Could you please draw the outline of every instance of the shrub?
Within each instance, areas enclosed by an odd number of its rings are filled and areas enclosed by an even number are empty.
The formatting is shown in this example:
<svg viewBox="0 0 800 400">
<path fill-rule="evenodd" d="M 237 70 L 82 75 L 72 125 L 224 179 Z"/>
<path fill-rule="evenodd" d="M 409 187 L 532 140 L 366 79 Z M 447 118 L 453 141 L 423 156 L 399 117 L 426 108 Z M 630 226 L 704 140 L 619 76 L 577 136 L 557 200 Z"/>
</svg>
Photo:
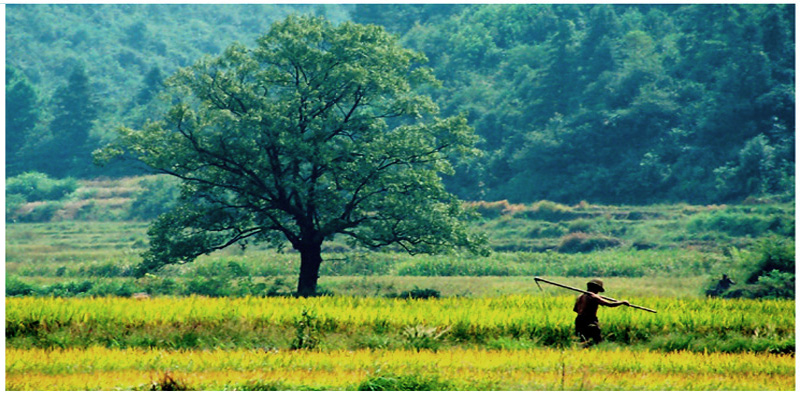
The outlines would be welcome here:
<svg viewBox="0 0 800 400">
<path fill-rule="evenodd" d="M 277 277 L 272 283 L 266 290 L 266 296 L 272 297 L 279 296 L 287 296 L 291 294 L 292 290 L 290 283 L 287 283 L 283 278 Z"/>
<path fill-rule="evenodd" d="M 401 332 L 401 336 L 405 339 L 407 347 L 415 350 L 419 352 L 423 349 L 437 351 L 441 344 L 440 340 L 443 336 L 443 335 L 450 331 L 450 327 L 445 328 L 435 327 L 428 327 L 420 325 L 407 327 Z"/>
<path fill-rule="evenodd" d="M 6 215 L 6 222 L 14 222 L 14 215 L 23 205 L 27 203 L 24 195 L 20 194 L 7 194 L 6 199 L 5 209 Z"/>
<path fill-rule="evenodd" d="M 743 282 L 721 293 L 715 290 L 715 281 L 706 286 L 706 293 L 714 292 L 714 294 L 727 298 L 794 298 L 795 256 L 795 246 L 793 240 L 777 237 L 768 237 L 757 242 L 750 251 L 733 248 L 729 250 L 731 261 L 725 268 L 733 273 L 746 277 Z"/>
<path fill-rule="evenodd" d="M 163 279 L 159 279 L 145 280 L 143 287 L 144 291 L 150 294 L 173 295 L 178 293 L 183 289 L 180 289 L 178 283 L 174 279 L 167 278 Z"/>
<path fill-rule="evenodd" d="M 760 297 L 769 298 L 782 298 L 795 299 L 795 274 L 776 270 L 773 270 L 768 273 L 759 277 L 758 282 L 764 289 L 763 295 Z"/>
<path fill-rule="evenodd" d="M 209 264 L 201 264 L 196 268 L 195 272 L 198 276 L 207 277 L 224 277 L 228 278 L 243 277 L 247 277 L 251 276 L 250 272 L 246 265 L 232 260 L 227 262 L 223 259 L 221 260 L 215 260 Z"/>
<path fill-rule="evenodd" d="M 783 234 L 793 233 L 793 223 L 788 222 L 784 222 L 782 217 L 778 216 L 768 216 L 746 213 L 741 211 L 731 210 L 722 210 L 709 213 L 704 213 L 696 215 L 689 219 L 687 226 L 687 231 L 694 234 L 717 231 L 736 237 L 743 237 L 747 236 L 754 237 L 761 236 L 770 232 L 775 232 Z"/>
<path fill-rule="evenodd" d="M 188 282 L 183 294 L 188 295 L 193 295 L 191 294 L 213 297 L 223 297 L 229 294 L 229 287 L 227 279 L 217 278 L 203 278 L 197 277 Z"/>
<path fill-rule="evenodd" d="M 41 288 L 39 291 L 41 295 L 56 297 L 73 297 L 87 294 L 93 288 L 94 284 L 92 281 L 85 280 L 81 282 L 56 283 L 48 287 Z"/>
<path fill-rule="evenodd" d="M 295 350 L 305 349 L 306 350 L 311 350 L 317 348 L 320 343 L 319 332 L 319 325 L 316 317 L 311 310 L 304 309 L 302 312 L 301 317 L 296 320 L 294 324 L 296 329 L 294 337 L 290 346 L 290 349 Z"/>
<path fill-rule="evenodd" d="M 33 286 L 29 284 L 22 281 L 15 277 L 10 277 L 6 282 L 6 288 L 5 292 L 7 297 L 20 296 L 28 296 L 33 294 L 34 290 Z"/>
<path fill-rule="evenodd" d="M 87 292 L 93 296 L 97 296 L 101 297 L 108 296 L 129 297 L 138 290 L 137 289 L 132 282 L 115 282 L 111 281 L 101 282 L 93 285 L 93 287 Z"/>
<path fill-rule="evenodd" d="M 778 238 L 768 238 L 757 243 L 755 247 L 756 252 L 760 254 L 760 257 L 756 264 L 756 268 L 751 272 L 747 279 L 747 283 L 756 283 L 760 277 L 774 271 L 794 274 L 795 270 L 795 245 L 793 240 Z"/>
<path fill-rule="evenodd" d="M 357 340 L 359 347 L 366 348 L 373 350 L 385 349 L 389 349 L 394 347 L 392 340 L 388 337 L 383 335 L 378 335 L 374 334 L 372 335 L 364 336 L 360 336 Z"/>
<path fill-rule="evenodd" d="M 623 243 L 617 238 L 600 235 L 591 235 L 581 232 L 576 232 L 563 237 L 556 250 L 561 253 L 582 253 L 614 247 L 620 246 Z"/>
<path fill-rule="evenodd" d="M 122 276 L 123 269 L 111 262 L 107 262 L 99 265 L 93 265 L 89 266 L 86 270 L 82 271 L 82 275 L 93 277 L 103 277 L 107 278 L 116 277 Z"/>
<path fill-rule="evenodd" d="M 38 202 L 36 203 L 27 203 L 25 206 L 18 210 L 16 216 L 12 218 L 19 222 L 27 222 L 31 223 L 46 222 L 50 222 L 58 211 L 61 209 L 61 204 L 57 202 Z"/>
<path fill-rule="evenodd" d="M 413 289 L 408 291 L 404 291 L 397 295 L 398 298 L 407 299 L 422 299 L 437 298 L 441 297 L 440 293 L 438 290 L 430 288 L 421 289 L 417 287 Z"/>
<path fill-rule="evenodd" d="M 56 179 L 52 179 L 43 173 L 37 172 L 28 172 L 8 179 L 6 183 L 6 194 L 11 195 L 18 194 L 23 196 L 27 202 L 45 201 L 54 200 L 60 200 L 72 193 L 78 188 L 79 184 L 74 178 L 68 178 L 60 180 Z"/>
<path fill-rule="evenodd" d="M 439 376 L 433 375 L 425 376 L 417 374 L 407 375 L 385 374 L 381 374 L 368 377 L 367 379 L 359 384 L 357 390 L 362 391 L 446 391 L 455 389 L 453 384 L 449 382 L 440 380 Z"/>
</svg>

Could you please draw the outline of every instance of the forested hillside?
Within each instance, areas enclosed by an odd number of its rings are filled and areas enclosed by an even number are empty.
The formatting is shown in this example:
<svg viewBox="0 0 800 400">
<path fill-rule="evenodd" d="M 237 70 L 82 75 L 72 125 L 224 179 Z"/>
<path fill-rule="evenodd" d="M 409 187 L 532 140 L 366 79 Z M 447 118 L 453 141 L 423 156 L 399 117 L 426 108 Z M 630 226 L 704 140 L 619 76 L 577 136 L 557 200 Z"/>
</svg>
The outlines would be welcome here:
<svg viewBox="0 0 800 400">
<path fill-rule="evenodd" d="M 442 87 L 428 89 L 447 117 L 464 111 L 482 142 L 483 157 L 460 163 L 454 176 L 445 178 L 450 190 L 467 200 L 533 202 L 545 199 L 574 205 L 582 200 L 600 203 L 725 202 L 775 195 L 791 200 L 794 192 L 795 23 L 793 5 L 529 5 L 10 5 L 6 7 L 7 87 L 7 177 L 35 169 L 60 178 L 142 174 L 138 166 L 119 164 L 102 169 L 91 166 L 90 152 L 115 137 L 118 125 L 137 127 L 160 110 L 157 93 L 164 78 L 206 54 L 218 55 L 234 40 L 250 46 L 274 21 L 294 12 L 324 15 L 335 22 L 345 20 L 382 25 L 402 38 L 405 46 L 424 52 Z"/>
</svg>

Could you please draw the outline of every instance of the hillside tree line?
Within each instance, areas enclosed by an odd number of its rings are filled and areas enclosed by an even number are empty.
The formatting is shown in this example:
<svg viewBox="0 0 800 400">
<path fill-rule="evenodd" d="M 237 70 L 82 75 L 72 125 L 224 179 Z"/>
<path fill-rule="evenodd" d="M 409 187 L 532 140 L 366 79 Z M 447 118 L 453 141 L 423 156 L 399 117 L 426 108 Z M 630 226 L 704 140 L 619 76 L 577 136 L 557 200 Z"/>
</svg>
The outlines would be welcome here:
<svg viewBox="0 0 800 400">
<path fill-rule="evenodd" d="M 169 107 L 159 96 L 165 78 L 207 54 L 217 56 L 234 40 L 251 46 L 276 21 L 292 13 L 322 15 L 336 24 L 346 20 L 384 26 L 407 47 L 425 54 L 440 85 L 420 89 L 440 106 L 442 117 L 464 114 L 480 138 L 481 157 L 454 160 L 456 175 L 444 177 L 448 189 L 465 200 L 531 202 L 543 199 L 573 204 L 581 201 L 634 204 L 682 201 L 697 203 L 728 202 L 769 195 L 792 196 L 794 189 L 794 46 L 795 36 L 794 5 L 550 5 L 528 4 L 502 5 L 152 5 L 7 5 L 6 144 L 8 177 L 35 170 L 56 177 L 124 176 L 148 172 L 135 164 L 119 163 L 100 168 L 91 164 L 90 152 L 116 139 L 118 126 L 141 126 Z"/>
</svg>

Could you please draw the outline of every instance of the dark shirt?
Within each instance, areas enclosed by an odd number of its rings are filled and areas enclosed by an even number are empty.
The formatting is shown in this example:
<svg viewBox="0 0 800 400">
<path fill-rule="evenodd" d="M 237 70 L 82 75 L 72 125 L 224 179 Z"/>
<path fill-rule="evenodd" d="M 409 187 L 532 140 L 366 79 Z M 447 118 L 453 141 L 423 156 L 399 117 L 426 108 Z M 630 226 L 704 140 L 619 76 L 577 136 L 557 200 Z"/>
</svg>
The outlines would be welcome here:
<svg viewBox="0 0 800 400">
<path fill-rule="evenodd" d="M 573 309 L 578 315 L 584 318 L 591 320 L 597 320 L 597 310 L 600 303 L 598 299 L 588 294 L 582 294 L 576 301 L 575 305 Z"/>
</svg>

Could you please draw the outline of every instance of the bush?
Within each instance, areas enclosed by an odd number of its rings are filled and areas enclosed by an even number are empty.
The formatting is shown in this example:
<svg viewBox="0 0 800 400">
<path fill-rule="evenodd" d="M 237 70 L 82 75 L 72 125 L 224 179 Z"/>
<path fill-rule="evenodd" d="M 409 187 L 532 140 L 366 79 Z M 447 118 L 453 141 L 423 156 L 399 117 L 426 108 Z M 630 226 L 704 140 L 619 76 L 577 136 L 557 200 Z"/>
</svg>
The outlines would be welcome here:
<svg viewBox="0 0 800 400">
<path fill-rule="evenodd" d="M 58 211 L 62 208 L 60 202 L 46 202 L 36 204 L 30 209 L 26 211 L 17 210 L 17 214 L 13 217 L 16 221 L 21 222 L 35 223 L 44 222 L 50 222 Z"/>
<path fill-rule="evenodd" d="M 68 178 L 61 180 L 49 178 L 46 174 L 38 172 L 28 172 L 8 179 L 6 183 L 6 195 L 11 195 L 18 194 L 23 196 L 27 202 L 59 200 L 74 192 L 79 186 L 78 182 L 73 178 Z"/>
<path fill-rule="evenodd" d="M 132 282 L 121 282 L 105 281 L 94 284 L 92 288 L 87 292 L 93 296 L 97 296 L 102 297 L 107 296 L 130 297 L 133 293 L 137 292 L 137 289 Z"/>
<path fill-rule="evenodd" d="M 197 277 L 188 282 L 183 294 L 186 295 L 199 295 L 211 297 L 223 297 L 230 294 L 228 280 L 220 278 L 201 278 Z"/>
<path fill-rule="evenodd" d="M 415 350 L 418 352 L 424 349 L 435 351 L 441 346 L 441 339 L 446 333 L 450 331 L 450 327 L 445 328 L 435 327 L 428 327 L 420 325 L 406 327 L 401 333 L 402 337 L 405 339 L 407 347 Z"/>
<path fill-rule="evenodd" d="M 773 270 L 768 273 L 759 277 L 757 283 L 765 289 L 761 297 L 768 298 L 780 298 L 795 299 L 795 274 L 776 270 Z"/>
<path fill-rule="evenodd" d="M 793 240 L 778 238 L 769 238 L 759 241 L 755 247 L 756 252 L 760 254 L 755 270 L 751 272 L 747 279 L 747 283 L 756 283 L 760 277 L 774 271 L 795 274 L 795 245 Z"/>
<path fill-rule="evenodd" d="M 370 376 L 358 386 L 357 390 L 362 391 L 446 391 L 455 389 L 453 384 L 449 382 L 440 380 L 436 375 L 425 376 L 417 374 L 408 375 L 380 374 L 381 375 Z"/>
<path fill-rule="evenodd" d="M 31 285 L 22 281 L 15 277 L 10 277 L 6 282 L 6 288 L 5 292 L 7 297 L 22 296 L 28 296 L 34 294 L 34 287 Z"/>
<path fill-rule="evenodd" d="M 792 233 L 793 229 L 793 224 L 786 222 L 779 216 L 768 216 L 746 213 L 741 211 L 727 210 L 716 211 L 706 214 L 699 214 L 692 217 L 688 222 L 687 227 L 687 232 L 696 234 L 707 232 L 721 232 L 736 237 L 756 237 L 761 236 L 770 232 L 775 232 L 783 234 Z"/>
<path fill-rule="evenodd" d="M 111 262 L 107 262 L 100 265 L 90 265 L 86 270 L 81 269 L 81 275 L 93 277 L 103 277 L 105 278 L 118 277 L 123 275 L 123 269 Z"/>
<path fill-rule="evenodd" d="M 14 222 L 14 215 L 23 205 L 27 203 L 24 195 L 20 194 L 8 194 L 6 197 L 5 211 L 6 213 L 6 222 Z"/>
<path fill-rule="evenodd" d="M 51 286 L 47 287 L 41 289 L 41 294 L 46 296 L 61 297 L 73 297 L 87 294 L 94 286 L 94 282 L 86 280 L 81 282 L 77 282 L 57 283 Z"/>
<path fill-rule="evenodd" d="M 584 253 L 614 247 L 619 247 L 622 243 L 619 239 L 601 235 L 591 235 L 581 232 L 576 232 L 563 237 L 556 250 L 561 253 Z"/>
<path fill-rule="evenodd" d="M 320 343 L 319 330 L 319 325 L 316 317 L 313 312 L 306 309 L 304 309 L 300 318 L 295 321 L 295 335 L 290 346 L 290 349 L 295 350 L 305 349 L 306 350 L 312 350 L 318 347 Z"/>
<path fill-rule="evenodd" d="M 730 264 L 726 266 L 727 270 L 741 277 L 746 277 L 743 282 L 725 291 L 718 291 L 715 286 L 716 282 L 711 282 L 706 288 L 706 294 L 712 293 L 727 298 L 794 298 L 795 289 L 794 285 L 795 269 L 795 246 L 793 240 L 777 237 L 768 237 L 757 242 L 750 251 L 733 248 L 729 250 L 731 259 Z"/>
<path fill-rule="evenodd" d="M 409 291 L 404 291 L 400 293 L 397 297 L 403 299 L 421 299 L 438 298 L 441 296 L 439 290 L 429 288 L 423 289 L 416 287 Z"/>
<path fill-rule="evenodd" d="M 209 264 L 202 264 L 196 268 L 195 272 L 198 276 L 207 277 L 223 277 L 227 278 L 242 277 L 247 277 L 251 276 L 250 271 L 245 264 L 230 260 L 231 261 L 222 260 L 215 260 Z"/>
<path fill-rule="evenodd" d="M 166 278 L 164 279 L 160 279 L 144 280 L 143 290 L 151 295 L 157 294 L 164 295 L 173 295 L 178 293 L 182 290 L 174 279 Z"/>
</svg>

